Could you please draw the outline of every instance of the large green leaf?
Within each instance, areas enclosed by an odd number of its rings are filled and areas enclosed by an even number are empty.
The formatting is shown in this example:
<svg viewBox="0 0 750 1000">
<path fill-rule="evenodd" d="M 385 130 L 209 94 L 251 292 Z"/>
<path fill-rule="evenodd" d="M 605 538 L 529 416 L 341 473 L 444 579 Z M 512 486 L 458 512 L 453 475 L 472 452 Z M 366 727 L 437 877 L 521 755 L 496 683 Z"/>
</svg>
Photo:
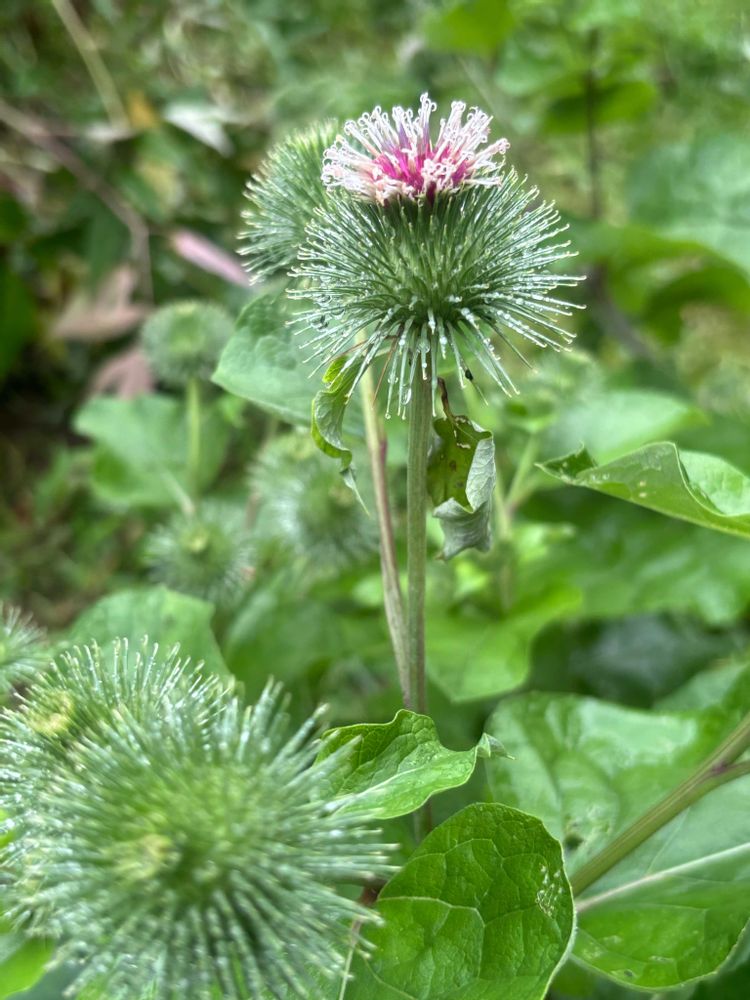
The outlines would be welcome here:
<svg viewBox="0 0 750 1000">
<path fill-rule="evenodd" d="M 28 939 L 24 935 L 11 931 L 4 922 L 0 920 L 0 1000 L 4 1000 L 17 992 L 28 989 L 36 983 L 44 974 L 45 966 L 53 953 L 50 945 L 38 939 Z"/>
<path fill-rule="evenodd" d="M 381 818 L 391 818 L 412 813 L 438 792 L 463 785 L 472 775 L 478 758 L 486 758 L 494 754 L 503 754 L 501 744 L 485 735 L 474 748 L 464 751 L 452 751 L 441 745 L 433 719 L 401 709 L 391 722 L 383 724 L 358 724 L 332 730 L 326 736 L 319 755 L 322 760 L 347 744 L 357 741 L 350 753 L 342 757 L 337 767 L 328 778 L 331 799 L 341 796 L 354 797 L 347 808 L 362 809 Z"/>
<path fill-rule="evenodd" d="M 368 934 L 376 948 L 370 960 L 355 960 L 353 981 L 345 992 L 348 1000 L 542 1000 L 553 974 L 568 950 L 574 922 L 572 899 L 563 867 L 560 846 L 536 819 L 509 807 L 476 803 L 454 815 L 426 837 L 408 861 L 379 894 L 377 909 L 386 923 Z"/>
<path fill-rule="evenodd" d="M 225 673 L 226 667 L 211 627 L 213 606 L 194 597 L 171 591 L 162 585 L 145 588 L 119 591 L 101 599 L 83 613 L 72 626 L 65 640 L 65 646 L 88 643 L 93 640 L 103 647 L 118 637 L 128 637 L 132 648 L 138 649 L 145 634 L 151 642 L 158 642 L 164 652 L 179 642 L 182 657 L 190 657 L 193 662 L 203 661 L 210 672 Z"/>
<path fill-rule="evenodd" d="M 733 534 L 750 537 L 750 479 L 723 459 L 702 453 L 680 450 L 671 441 L 649 445 L 611 462 L 598 465 L 585 449 L 544 464 L 542 468 L 551 475 L 568 484 L 582 486 L 646 507 L 672 517 Z"/>
<path fill-rule="evenodd" d="M 77 414 L 74 423 L 75 431 L 96 441 L 92 483 L 98 494 L 108 502 L 122 507 L 172 505 L 187 489 L 188 432 L 185 411 L 181 401 L 172 397 L 156 394 L 128 399 L 101 396 L 90 399 Z M 229 438 L 229 427 L 215 406 L 203 406 L 201 433 L 204 442 L 200 472 L 202 487 L 213 481 L 224 459 Z"/>
<path fill-rule="evenodd" d="M 542 820 L 569 850 L 568 868 L 573 871 L 692 772 L 750 709 L 750 671 L 732 666 L 720 680 L 699 678 L 690 683 L 681 703 L 694 706 L 688 709 L 642 712 L 578 696 L 534 693 L 503 702 L 490 719 L 489 731 L 501 739 L 515 759 L 513 768 L 503 769 L 488 761 L 493 798 L 525 809 Z M 627 986 L 653 990 L 674 987 L 713 973 L 731 953 L 750 918 L 750 779 L 744 778 L 714 791 L 677 817 L 582 894 L 579 904 L 579 928 L 574 953 L 577 960 Z"/>
<path fill-rule="evenodd" d="M 429 677 L 442 689 L 451 701 L 462 702 L 497 696 L 521 686 L 528 677 L 533 641 L 543 628 L 557 620 L 570 616 L 580 604 L 580 594 L 576 589 L 564 586 L 552 586 L 535 596 L 520 600 L 508 613 L 493 620 L 484 617 L 439 613 L 428 615 L 427 637 L 427 664 Z"/>
<path fill-rule="evenodd" d="M 434 421 L 434 426 L 439 442 L 430 455 L 428 473 L 428 487 L 434 507 L 434 516 L 440 520 L 444 534 L 443 558 L 449 559 L 470 546 L 486 552 L 491 546 L 490 524 L 493 492 L 496 477 L 494 443 L 492 433 L 479 427 L 465 416 L 451 416 Z"/>
<path fill-rule="evenodd" d="M 633 167 L 628 187 L 631 214 L 636 222 L 647 224 L 667 236 L 686 239 L 701 245 L 741 266 L 747 274 L 750 270 L 750 140 L 745 132 L 708 136 L 699 131 L 692 142 L 659 147 L 650 151 Z"/>
<path fill-rule="evenodd" d="M 267 413 L 284 421 L 305 427 L 309 426 L 312 400 L 319 387 L 319 379 L 312 377 L 312 366 L 304 364 L 302 348 L 286 325 L 286 318 L 280 298 L 275 294 L 257 295 L 245 308 L 238 319 L 235 333 L 222 353 L 213 381 L 229 392 L 248 400 Z"/>
</svg>

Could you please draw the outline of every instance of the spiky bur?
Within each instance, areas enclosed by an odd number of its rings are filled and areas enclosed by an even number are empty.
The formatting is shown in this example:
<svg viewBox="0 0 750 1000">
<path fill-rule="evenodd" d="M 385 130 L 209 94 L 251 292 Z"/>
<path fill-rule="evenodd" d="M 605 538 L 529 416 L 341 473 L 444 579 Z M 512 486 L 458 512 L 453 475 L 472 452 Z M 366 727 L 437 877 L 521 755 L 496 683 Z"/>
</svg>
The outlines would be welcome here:
<svg viewBox="0 0 750 1000">
<path fill-rule="evenodd" d="M 0 785 L 0 805 L 12 819 L 14 836 L 3 858 L 11 917 L 32 932 L 62 938 L 59 961 L 74 960 L 81 968 L 72 994 L 111 1000 L 186 1000 L 313 997 L 315 977 L 342 975 L 353 922 L 373 920 L 373 914 L 336 888 L 341 882 L 362 882 L 387 874 L 386 848 L 377 843 L 362 814 L 342 813 L 343 800 L 329 802 L 326 792 L 332 758 L 316 763 L 318 718 L 314 717 L 292 735 L 278 686 L 269 685 L 256 705 L 246 710 L 231 694 L 218 697 L 209 682 L 174 684 L 172 667 L 153 671 L 138 696 L 143 709 L 152 696 L 155 710 L 133 712 L 102 668 L 93 679 L 88 701 L 106 720 L 69 745 L 64 760 L 26 791 L 14 780 L 12 794 Z M 24 764 L 24 751 L 39 738 L 30 721 L 47 709 L 32 690 L 26 711 L 3 719 L 0 752 L 1 768 L 20 774 L 36 764 Z M 53 671 L 45 692 L 57 685 L 58 700 L 78 695 L 67 687 L 70 666 Z M 84 674 L 102 659 L 80 653 Z"/>
<path fill-rule="evenodd" d="M 325 189 L 321 176 L 321 168 L 324 152 L 336 137 L 336 122 L 328 121 L 290 135 L 272 150 L 257 176 L 249 181 L 246 188 L 248 205 L 241 215 L 247 227 L 240 235 L 241 245 L 239 253 L 246 258 L 245 266 L 252 279 L 287 271 L 296 259 L 299 246 L 304 241 L 306 227 L 316 210 L 325 200 Z"/>
<path fill-rule="evenodd" d="M 455 104 L 436 141 L 429 138 L 429 112 L 434 106 L 424 97 L 419 118 L 394 108 L 394 125 L 380 109 L 347 128 L 358 149 L 342 138 L 327 152 L 323 176 L 334 190 L 309 225 L 295 274 L 302 280 L 292 295 L 308 302 L 298 321 L 312 358 L 324 367 L 345 356 L 345 369 L 355 368 L 354 385 L 378 356 L 388 371 L 388 412 L 394 399 L 399 413 L 405 414 L 416 378 L 430 380 L 434 389 L 444 360 L 456 367 L 462 387 L 473 358 L 508 395 L 517 389 L 498 348 L 498 342 L 523 359 L 517 341 L 560 351 L 574 338 L 560 323 L 576 307 L 552 293 L 559 287 L 573 287 L 581 279 L 554 271 L 555 263 L 572 255 L 567 241 L 558 240 L 565 229 L 554 206 L 539 199 L 538 192 L 496 158 L 508 147 L 504 140 L 486 147 L 490 119 L 476 108 L 462 125 L 463 104 Z"/>
<path fill-rule="evenodd" d="M 352 490 L 346 485 L 327 457 L 320 452 L 308 434 L 293 432 L 273 439 L 261 452 L 250 473 L 250 489 L 258 503 L 258 536 L 266 540 L 272 550 L 282 552 L 285 559 L 299 563 L 307 577 L 319 578 L 336 574 L 361 562 L 377 550 L 377 535 L 373 520 L 366 515 Z"/>
<path fill-rule="evenodd" d="M 11 800 L 22 806 L 28 797 L 27 785 L 43 782 L 65 762 L 74 748 L 89 739 L 97 740 L 112 724 L 114 716 L 125 710 L 136 721 L 160 714 L 178 713 L 193 703 L 193 689 L 200 685 L 203 694 L 203 710 L 209 711 L 209 692 L 216 704 L 223 698 L 223 688 L 217 679 L 203 680 L 189 660 L 181 660 L 177 647 L 164 651 L 144 638 L 140 649 L 131 650 L 127 640 L 117 640 L 103 650 L 96 644 L 74 648 L 62 653 L 21 697 L 17 707 L 3 716 L 0 737 L 0 813 Z"/>
<path fill-rule="evenodd" d="M 216 367 L 221 351 L 233 333 L 233 322 L 226 310 L 217 305 L 191 301 L 184 301 L 163 307 L 151 315 L 144 325 L 141 332 L 142 344 L 152 368 L 160 381 L 169 386 L 182 387 L 192 379 L 208 380 Z"/>
<path fill-rule="evenodd" d="M 154 529 L 146 540 L 144 558 L 153 578 L 173 589 L 219 603 L 224 603 L 240 592 L 250 576 L 252 561 L 252 543 L 243 508 L 235 504 L 216 500 L 205 500 L 193 511 L 177 513 L 166 523 Z"/>
<path fill-rule="evenodd" d="M 0 698 L 4 696 L 17 684 L 27 682 L 34 678 L 45 664 L 44 644 L 45 640 L 45 632 L 35 624 L 30 616 L 25 615 L 16 607 L 0 603 Z"/>
</svg>

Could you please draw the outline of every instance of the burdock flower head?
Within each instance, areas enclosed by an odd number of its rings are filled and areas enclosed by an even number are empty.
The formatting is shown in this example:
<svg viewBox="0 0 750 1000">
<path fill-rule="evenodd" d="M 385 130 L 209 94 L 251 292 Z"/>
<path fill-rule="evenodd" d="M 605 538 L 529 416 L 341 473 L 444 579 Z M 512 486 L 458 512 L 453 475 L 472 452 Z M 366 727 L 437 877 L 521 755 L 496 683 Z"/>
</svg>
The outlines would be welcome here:
<svg viewBox="0 0 750 1000">
<path fill-rule="evenodd" d="M 462 386 L 474 358 L 507 393 L 517 390 L 496 346 L 498 340 L 518 355 L 517 337 L 540 347 L 564 348 L 574 336 L 559 324 L 573 306 L 551 294 L 559 286 L 573 286 L 581 279 L 553 272 L 552 264 L 571 255 L 568 242 L 555 240 L 566 229 L 553 205 L 540 200 L 536 188 L 528 188 L 514 169 L 504 169 L 505 138 L 489 144 L 490 117 L 475 107 L 464 120 L 465 104 L 456 101 L 434 137 L 430 119 L 436 105 L 424 94 L 417 114 L 397 106 L 390 115 L 379 108 L 346 124 L 344 132 L 324 153 L 321 175 L 329 195 L 313 213 L 295 275 L 301 280 L 291 294 L 309 302 L 300 318 L 312 355 L 323 367 L 343 357 L 342 373 L 354 368 L 353 385 L 379 356 L 387 369 L 389 408 L 394 395 L 400 414 L 407 409 L 417 377 L 435 386 L 443 359 L 454 362 Z"/>
<path fill-rule="evenodd" d="M 246 709 L 230 691 L 154 650 L 130 663 L 119 645 L 114 657 L 80 649 L 54 667 L 30 690 L 23 708 L 0 720 L 0 806 L 12 837 L 2 851 L 4 908 L 22 929 L 61 940 L 59 961 L 73 960 L 80 970 L 72 993 L 111 1000 L 246 1000 L 250 997 L 286 999 L 314 997 L 318 980 L 342 975 L 354 925 L 376 917 L 339 888 L 340 883 L 360 883 L 387 873 L 385 854 L 360 812 L 344 810 L 347 800 L 330 798 L 331 757 L 316 762 L 318 716 L 292 732 L 279 688 L 271 684 L 254 706 Z"/>
</svg>

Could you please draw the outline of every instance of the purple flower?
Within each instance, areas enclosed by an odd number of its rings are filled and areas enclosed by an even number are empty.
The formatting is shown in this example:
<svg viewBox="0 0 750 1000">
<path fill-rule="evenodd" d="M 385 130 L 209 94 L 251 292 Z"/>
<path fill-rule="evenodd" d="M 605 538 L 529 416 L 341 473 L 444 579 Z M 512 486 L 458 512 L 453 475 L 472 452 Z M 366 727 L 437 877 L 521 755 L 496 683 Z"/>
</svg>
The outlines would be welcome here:
<svg viewBox="0 0 750 1000">
<path fill-rule="evenodd" d="M 416 118 L 413 111 L 399 106 L 393 108 L 391 117 L 379 107 L 346 124 L 344 130 L 356 144 L 341 136 L 325 151 L 322 178 L 325 185 L 343 187 L 361 198 L 381 204 L 398 197 L 432 201 L 438 192 L 455 190 L 464 185 L 498 185 L 501 181 L 502 159 L 510 144 L 506 138 L 487 145 L 492 118 L 478 108 L 472 108 L 464 122 L 465 102 L 452 102 L 450 115 L 441 121 L 437 139 L 433 141 L 430 130 L 430 118 L 437 105 L 424 92 Z"/>
</svg>

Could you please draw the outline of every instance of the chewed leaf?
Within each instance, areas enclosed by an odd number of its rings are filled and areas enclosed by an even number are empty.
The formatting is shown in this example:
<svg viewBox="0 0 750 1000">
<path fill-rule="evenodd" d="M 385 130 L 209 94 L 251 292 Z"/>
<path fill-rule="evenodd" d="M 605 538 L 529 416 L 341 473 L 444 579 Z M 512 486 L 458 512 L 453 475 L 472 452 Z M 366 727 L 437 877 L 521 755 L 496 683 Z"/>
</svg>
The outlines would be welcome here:
<svg viewBox="0 0 750 1000">
<path fill-rule="evenodd" d="M 434 514 L 441 522 L 444 534 L 443 558 L 449 559 L 465 549 L 473 547 L 486 552 L 491 544 L 490 522 L 495 475 L 494 443 L 491 432 L 481 429 L 466 416 L 451 416 L 434 421 L 434 427 L 440 442 L 431 455 L 428 474 L 428 488 L 435 507 Z"/>
<path fill-rule="evenodd" d="M 324 381 L 327 387 L 316 394 L 312 406 L 311 436 L 320 450 L 331 457 L 340 459 L 342 477 L 347 486 L 354 492 L 360 502 L 364 505 L 356 484 L 352 452 L 345 443 L 343 437 L 343 422 L 356 379 L 356 367 L 345 368 L 345 359 L 339 359 L 329 367 L 324 376 Z"/>
<path fill-rule="evenodd" d="M 327 757 L 346 744 L 357 741 L 351 752 L 341 758 L 339 765 L 329 776 L 331 797 L 352 797 L 351 808 L 366 808 L 369 815 L 387 818 L 405 815 L 417 809 L 434 794 L 464 784 L 471 776 L 478 760 L 498 756 L 507 756 L 499 740 L 484 733 L 476 747 L 463 751 L 449 750 L 439 742 L 435 724 L 429 717 L 401 709 L 391 722 L 383 724 L 359 724 L 332 730 L 325 739 L 319 758 Z"/>
</svg>

